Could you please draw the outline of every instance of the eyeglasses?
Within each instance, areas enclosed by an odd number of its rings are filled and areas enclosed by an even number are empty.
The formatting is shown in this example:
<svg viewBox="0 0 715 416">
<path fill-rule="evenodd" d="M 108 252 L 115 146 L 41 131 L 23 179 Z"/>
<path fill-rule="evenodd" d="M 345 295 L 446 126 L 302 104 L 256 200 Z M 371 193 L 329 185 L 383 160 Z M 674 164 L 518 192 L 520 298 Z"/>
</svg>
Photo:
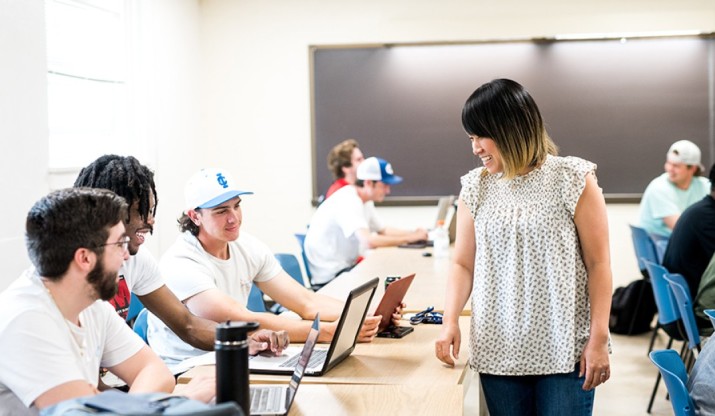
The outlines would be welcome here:
<svg viewBox="0 0 715 416">
<path fill-rule="evenodd" d="M 130 236 L 126 236 L 117 242 L 107 243 L 94 246 L 97 248 L 107 246 L 116 245 L 121 247 L 123 251 L 127 251 L 130 240 Z"/>
<path fill-rule="evenodd" d="M 439 312 L 434 312 L 434 307 L 431 306 L 426 309 L 416 314 L 410 318 L 410 322 L 413 326 L 421 323 L 430 324 L 442 324 L 443 320 L 443 314 Z"/>
</svg>

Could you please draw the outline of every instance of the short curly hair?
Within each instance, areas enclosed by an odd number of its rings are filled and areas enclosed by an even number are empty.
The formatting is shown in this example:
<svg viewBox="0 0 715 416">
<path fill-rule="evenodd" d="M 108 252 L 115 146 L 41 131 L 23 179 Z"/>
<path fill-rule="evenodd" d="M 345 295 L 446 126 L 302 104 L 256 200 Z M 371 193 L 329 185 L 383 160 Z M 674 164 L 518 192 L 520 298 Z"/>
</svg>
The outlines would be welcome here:
<svg viewBox="0 0 715 416">
<path fill-rule="evenodd" d="M 342 169 L 352 166 L 352 154 L 355 148 L 360 148 L 356 139 L 346 139 L 331 149 L 327 157 L 327 165 L 335 179 L 344 178 L 345 175 Z"/>
</svg>

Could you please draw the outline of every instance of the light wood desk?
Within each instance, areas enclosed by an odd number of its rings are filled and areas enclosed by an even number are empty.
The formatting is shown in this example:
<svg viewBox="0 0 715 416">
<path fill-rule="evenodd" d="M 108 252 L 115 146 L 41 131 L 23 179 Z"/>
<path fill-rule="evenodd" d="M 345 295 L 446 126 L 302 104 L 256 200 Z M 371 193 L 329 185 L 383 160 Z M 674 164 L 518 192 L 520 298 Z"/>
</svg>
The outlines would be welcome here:
<svg viewBox="0 0 715 416">
<path fill-rule="evenodd" d="M 437 311 L 444 311 L 446 289 L 448 273 L 451 264 L 449 258 L 424 257 L 423 253 L 432 252 L 432 248 L 416 249 L 392 247 L 386 247 L 370 250 L 364 260 L 350 271 L 342 274 L 321 289 L 320 293 L 344 300 L 350 290 L 375 277 L 379 277 L 380 281 L 371 305 L 371 310 L 375 309 L 384 293 L 384 278 L 388 276 L 405 276 L 417 273 L 405 297 L 406 313 L 419 312 L 432 305 Z M 471 315 L 471 303 L 467 302 L 462 315 L 467 316 Z"/>
<path fill-rule="evenodd" d="M 352 354 L 325 375 L 318 377 L 305 376 L 302 384 L 374 384 L 406 385 L 421 384 L 455 386 L 463 385 L 467 371 L 466 360 L 468 352 L 469 317 L 460 317 L 460 327 L 462 331 L 462 341 L 460 358 L 453 369 L 445 365 L 434 356 L 434 343 L 442 329 L 441 325 L 421 324 L 414 327 L 415 331 L 401 339 L 377 338 L 372 343 L 358 343 Z M 197 375 L 215 372 L 214 366 L 198 366 L 178 377 L 178 383 L 186 383 Z M 280 376 L 257 374 L 251 374 L 250 378 L 251 382 L 268 383 L 275 382 L 286 383 L 288 376 Z"/>
</svg>

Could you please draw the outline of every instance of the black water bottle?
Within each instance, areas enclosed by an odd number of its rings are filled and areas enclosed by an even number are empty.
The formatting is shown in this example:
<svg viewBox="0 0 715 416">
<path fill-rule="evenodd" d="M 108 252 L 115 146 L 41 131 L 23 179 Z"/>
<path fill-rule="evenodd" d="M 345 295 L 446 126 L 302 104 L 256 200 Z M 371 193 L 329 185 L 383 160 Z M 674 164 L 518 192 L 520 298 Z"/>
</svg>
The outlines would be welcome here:
<svg viewBox="0 0 715 416">
<path fill-rule="evenodd" d="M 238 404 L 246 415 L 250 414 L 249 367 L 248 360 L 249 351 L 248 344 L 248 333 L 257 329 L 259 325 L 257 322 L 234 322 L 228 321 L 217 325 L 216 330 L 215 342 L 217 391 L 216 402 L 221 403 L 232 401 Z"/>
</svg>

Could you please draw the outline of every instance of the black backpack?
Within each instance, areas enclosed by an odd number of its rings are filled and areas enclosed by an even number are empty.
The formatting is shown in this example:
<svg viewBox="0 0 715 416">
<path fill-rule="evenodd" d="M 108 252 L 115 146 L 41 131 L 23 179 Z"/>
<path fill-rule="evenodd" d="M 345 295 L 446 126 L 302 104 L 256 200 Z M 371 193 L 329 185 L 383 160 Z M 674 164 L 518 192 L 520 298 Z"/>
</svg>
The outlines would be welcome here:
<svg viewBox="0 0 715 416">
<path fill-rule="evenodd" d="M 613 293 L 609 324 L 609 328 L 612 333 L 627 335 L 635 335 L 647 332 L 651 330 L 651 323 L 657 310 L 653 293 L 650 281 L 646 279 L 640 279 L 630 283 L 624 287 L 618 287 Z"/>
</svg>

